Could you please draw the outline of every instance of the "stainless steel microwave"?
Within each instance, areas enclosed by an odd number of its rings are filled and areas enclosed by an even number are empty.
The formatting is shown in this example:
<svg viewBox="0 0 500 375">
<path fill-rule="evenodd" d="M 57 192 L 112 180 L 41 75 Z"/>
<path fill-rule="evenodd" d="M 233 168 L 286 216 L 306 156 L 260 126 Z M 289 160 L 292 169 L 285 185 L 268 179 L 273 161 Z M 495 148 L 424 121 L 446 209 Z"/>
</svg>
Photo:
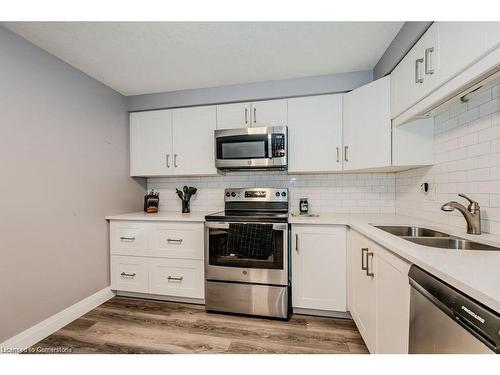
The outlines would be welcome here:
<svg viewBox="0 0 500 375">
<path fill-rule="evenodd" d="M 225 170 L 236 169 L 287 169 L 287 126 L 277 126 L 275 127 L 242 128 L 232 129 L 223 129 L 215 131 L 215 164 L 216 168 Z"/>
</svg>

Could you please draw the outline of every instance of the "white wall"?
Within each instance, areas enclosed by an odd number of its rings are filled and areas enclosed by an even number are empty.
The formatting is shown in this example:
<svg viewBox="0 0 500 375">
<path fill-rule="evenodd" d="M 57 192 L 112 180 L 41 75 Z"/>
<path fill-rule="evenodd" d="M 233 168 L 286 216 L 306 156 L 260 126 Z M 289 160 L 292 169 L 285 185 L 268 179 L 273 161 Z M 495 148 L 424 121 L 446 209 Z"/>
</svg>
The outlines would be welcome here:
<svg viewBox="0 0 500 375">
<path fill-rule="evenodd" d="M 288 175 L 284 172 L 268 172 L 234 172 L 228 173 L 224 176 L 183 178 L 148 178 L 148 188 L 160 191 L 160 209 L 167 211 L 181 211 L 181 203 L 175 192 L 175 187 L 180 188 L 184 185 L 193 186 L 199 188 L 198 193 L 191 198 L 191 210 L 215 212 L 224 209 L 224 188 L 235 187 L 272 187 L 289 188 L 291 207 L 292 211 L 298 211 L 299 198 L 308 198 L 311 212 L 363 213 L 395 213 L 395 175 L 391 173 L 335 174 L 307 175 Z"/>
<path fill-rule="evenodd" d="M 459 212 L 444 212 L 440 210 L 441 205 L 450 200 L 455 200 L 464 203 L 466 202 L 456 194 L 464 193 L 480 203 L 482 214 L 482 231 L 500 235 L 500 85 L 482 91 L 471 97 L 468 103 L 457 103 L 435 116 L 435 166 L 396 173 L 396 212 L 437 222 L 442 222 L 465 228 L 465 220 Z M 420 192 L 419 187 L 422 182 L 429 182 L 434 190 L 427 196 Z"/>
<path fill-rule="evenodd" d="M 128 118 L 125 98 L 107 87 L 0 26 L 0 28 L 0 217 L 0 342 L 7 339 L 109 285 L 108 256 L 108 224 L 104 219 L 104 215 L 140 210 L 145 186 L 128 176 Z"/>
</svg>

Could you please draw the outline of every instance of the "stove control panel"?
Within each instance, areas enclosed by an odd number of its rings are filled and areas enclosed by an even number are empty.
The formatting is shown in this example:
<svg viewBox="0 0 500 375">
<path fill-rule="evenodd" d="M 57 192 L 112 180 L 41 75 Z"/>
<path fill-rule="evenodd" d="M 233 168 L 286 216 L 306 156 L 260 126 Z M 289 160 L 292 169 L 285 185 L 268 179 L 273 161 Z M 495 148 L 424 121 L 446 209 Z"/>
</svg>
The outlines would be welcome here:
<svg viewBox="0 0 500 375">
<path fill-rule="evenodd" d="M 280 202 L 288 202 L 288 188 L 229 188 L 225 190 L 225 202 L 232 201 L 240 201 L 242 202 L 247 201 Z"/>
</svg>

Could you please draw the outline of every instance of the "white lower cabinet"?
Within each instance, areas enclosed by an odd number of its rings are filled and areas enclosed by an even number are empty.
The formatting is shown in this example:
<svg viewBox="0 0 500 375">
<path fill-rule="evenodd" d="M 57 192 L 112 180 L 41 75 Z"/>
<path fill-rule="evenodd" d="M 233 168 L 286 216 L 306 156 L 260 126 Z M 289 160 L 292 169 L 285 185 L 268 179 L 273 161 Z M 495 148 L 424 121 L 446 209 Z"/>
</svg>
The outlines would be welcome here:
<svg viewBox="0 0 500 375">
<path fill-rule="evenodd" d="M 366 239 L 357 233 L 350 230 L 348 240 L 350 262 L 349 303 L 349 308 L 351 315 L 357 326 L 370 352 L 372 353 L 376 352 L 376 289 L 375 278 L 369 275 L 370 272 L 375 273 L 375 263 L 373 258 L 375 249 L 367 243 Z M 369 265 L 366 264 L 368 259 Z M 369 251 L 371 255 L 368 256 Z"/>
<path fill-rule="evenodd" d="M 186 259 L 203 259 L 204 239 L 204 227 L 203 223 L 185 223 L 165 222 L 149 223 L 149 255 L 155 257 L 179 258 Z"/>
<path fill-rule="evenodd" d="M 203 261 L 199 260 L 173 259 L 167 259 L 149 258 L 149 293 L 153 294 L 174 296 L 179 297 L 200 298 L 204 298 L 204 284 Z"/>
<path fill-rule="evenodd" d="M 347 282 L 346 251 L 346 230 L 345 226 L 319 225 L 292 225 L 292 306 L 296 308 L 318 310 L 346 312 L 346 307 Z"/>
<path fill-rule="evenodd" d="M 409 335 L 410 299 L 410 287 L 408 277 L 410 265 L 403 260 L 383 248 L 378 247 L 376 259 L 377 277 L 377 300 L 376 304 L 377 314 L 376 341 L 376 351 L 379 353 L 395 353 L 404 354 L 408 353 Z"/>
<path fill-rule="evenodd" d="M 408 353 L 409 327 L 410 292 L 408 277 L 410 264 L 357 232 L 350 230 L 348 239 L 350 259 L 349 308 L 351 314 L 368 348 L 371 353 Z"/>
<path fill-rule="evenodd" d="M 111 282 L 111 290 L 150 294 L 200 300 L 204 298 L 204 228 L 203 223 L 175 222 L 143 222 L 123 220 L 112 220 L 110 224 Z"/>
<path fill-rule="evenodd" d="M 142 257 L 122 256 L 117 256 L 113 255 L 111 258 L 111 289 L 142 293 L 148 293 L 148 263 L 147 258 Z"/>
</svg>

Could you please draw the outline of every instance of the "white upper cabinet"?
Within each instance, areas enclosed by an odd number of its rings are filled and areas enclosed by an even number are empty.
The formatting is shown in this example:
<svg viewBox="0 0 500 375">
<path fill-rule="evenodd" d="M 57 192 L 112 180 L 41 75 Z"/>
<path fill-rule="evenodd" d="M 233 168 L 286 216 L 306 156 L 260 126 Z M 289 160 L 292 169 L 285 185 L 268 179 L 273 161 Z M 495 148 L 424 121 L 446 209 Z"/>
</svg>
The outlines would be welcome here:
<svg viewBox="0 0 500 375">
<path fill-rule="evenodd" d="M 299 308 L 345 312 L 346 308 L 347 288 L 346 234 L 346 228 L 342 226 L 298 225 L 292 225 L 292 304 L 294 308 Z"/>
<path fill-rule="evenodd" d="M 335 94 L 288 99 L 288 147 L 289 151 L 288 162 L 288 172 L 293 173 L 301 172 L 308 173 L 338 171 L 342 171 L 342 94 Z"/>
<path fill-rule="evenodd" d="M 174 174 L 179 175 L 212 175 L 217 174 L 214 159 L 214 132 L 216 128 L 216 106 L 204 106 L 197 107 L 174 109 L 172 118 L 173 128 L 172 134 L 173 138 L 173 155 L 172 159 Z"/>
<path fill-rule="evenodd" d="M 130 114 L 130 172 L 131 176 L 163 176 L 172 174 L 171 162 L 170 158 L 172 153 L 172 110 L 139 112 Z"/>
<path fill-rule="evenodd" d="M 217 173 L 214 163 L 214 131 L 216 127 L 216 106 L 204 106 L 187 108 L 130 113 L 130 154 L 131 176 L 161 176 L 184 175 L 213 175 Z"/>
<path fill-rule="evenodd" d="M 274 100 L 254 102 L 251 105 L 251 126 L 253 127 L 286 126 L 288 121 L 287 99 L 282 99 L 280 100 Z"/>
<path fill-rule="evenodd" d="M 287 107 L 287 99 L 275 100 L 227 104 L 217 105 L 217 129 L 245 128 L 246 127 L 281 126 L 287 125 L 288 114 Z"/>
<path fill-rule="evenodd" d="M 344 95 L 344 122 L 343 126 L 344 140 L 344 170 L 348 171 L 353 170 L 377 168 L 391 166 L 391 131 L 390 108 L 390 77 L 387 76 L 352 91 Z"/>
<path fill-rule="evenodd" d="M 500 45 L 500 22 L 435 22 L 431 26 L 391 73 L 391 118 L 396 119 L 399 115 L 398 124 L 410 118 L 407 111 L 413 108 L 418 103 L 429 96 L 449 81 L 458 76 L 468 68 L 472 66 Z M 482 74 L 484 68 L 479 67 L 476 75 Z M 438 103 L 441 98 L 440 93 L 434 100 Z"/>
<path fill-rule="evenodd" d="M 434 23 L 397 66 L 391 74 L 391 118 L 394 118 L 419 100 L 438 85 L 438 76 L 440 61 L 439 56 L 438 33 L 437 24 Z"/>
<path fill-rule="evenodd" d="M 251 121 L 251 103 L 235 103 L 229 104 L 217 105 L 217 129 L 224 129 L 241 128 L 250 127 Z"/>
</svg>

